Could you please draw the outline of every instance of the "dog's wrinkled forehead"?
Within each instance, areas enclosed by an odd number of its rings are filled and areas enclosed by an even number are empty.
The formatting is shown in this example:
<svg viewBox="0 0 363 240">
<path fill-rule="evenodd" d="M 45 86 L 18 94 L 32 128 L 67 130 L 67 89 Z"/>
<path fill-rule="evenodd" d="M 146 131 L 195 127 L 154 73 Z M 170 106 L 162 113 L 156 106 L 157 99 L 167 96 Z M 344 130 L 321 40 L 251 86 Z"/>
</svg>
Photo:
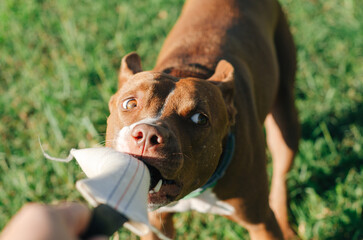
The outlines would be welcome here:
<svg viewBox="0 0 363 240">
<path fill-rule="evenodd" d="M 145 71 L 144 72 L 140 72 L 132 76 L 130 80 L 131 81 L 135 83 L 136 82 L 155 81 L 170 81 L 177 82 L 179 79 L 161 72 Z"/>
<path fill-rule="evenodd" d="M 132 95 L 136 93 L 144 92 L 148 97 L 165 98 L 167 94 L 175 88 L 175 84 L 178 80 L 178 78 L 175 78 L 166 74 L 161 73 L 157 72 L 140 72 L 130 77 L 130 79 L 121 85 L 119 93 Z"/>
<path fill-rule="evenodd" d="M 189 115 L 199 112 L 207 116 L 212 117 L 211 108 L 215 109 L 212 115 L 219 114 L 219 106 L 224 103 L 219 90 L 216 86 L 205 80 L 193 78 L 177 78 L 167 74 L 158 72 L 140 72 L 130 77 L 127 81 L 122 84 L 118 93 L 118 105 L 122 107 L 122 103 L 131 98 L 136 100 L 137 106 L 133 111 L 135 114 L 130 113 L 129 115 L 133 115 L 133 121 L 138 121 L 144 118 L 164 118 L 172 115 L 186 118 L 190 117 Z"/>
</svg>

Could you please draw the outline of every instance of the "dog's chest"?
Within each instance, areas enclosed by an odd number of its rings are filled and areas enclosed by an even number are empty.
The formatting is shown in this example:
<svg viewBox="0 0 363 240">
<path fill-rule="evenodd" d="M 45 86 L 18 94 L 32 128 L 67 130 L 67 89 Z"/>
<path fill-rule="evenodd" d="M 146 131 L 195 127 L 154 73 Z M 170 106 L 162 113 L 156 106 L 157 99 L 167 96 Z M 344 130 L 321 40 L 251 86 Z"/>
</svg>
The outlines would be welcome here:
<svg viewBox="0 0 363 240">
<path fill-rule="evenodd" d="M 162 212 L 182 212 L 189 211 L 193 210 L 202 213 L 209 213 L 221 215 L 230 215 L 234 213 L 234 207 L 218 199 L 212 189 L 208 189 L 196 197 L 186 199 L 182 199 L 176 202 L 174 202 L 166 206 L 160 208 L 155 211 Z"/>
</svg>

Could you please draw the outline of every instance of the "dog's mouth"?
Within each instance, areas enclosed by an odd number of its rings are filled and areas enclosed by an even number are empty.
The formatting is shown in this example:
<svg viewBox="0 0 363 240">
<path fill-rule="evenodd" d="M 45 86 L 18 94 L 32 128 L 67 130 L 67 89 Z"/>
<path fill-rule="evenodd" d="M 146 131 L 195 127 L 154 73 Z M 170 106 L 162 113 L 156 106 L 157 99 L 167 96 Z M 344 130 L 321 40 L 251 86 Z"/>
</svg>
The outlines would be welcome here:
<svg viewBox="0 0 363 240">
<path fill-rule="evenodd" d="M 149 170 L 151 179 L 148 198 L 149 196 L 149 204 L 154 205 L 158 207 L 160 207 L 174 201 L 181 192 L 182 188 L 182 184 L 175 180 L 167 179 L 163 177 L 160 171 L 156 168 L 146 163 L 147 166 Z"/>
</svg>

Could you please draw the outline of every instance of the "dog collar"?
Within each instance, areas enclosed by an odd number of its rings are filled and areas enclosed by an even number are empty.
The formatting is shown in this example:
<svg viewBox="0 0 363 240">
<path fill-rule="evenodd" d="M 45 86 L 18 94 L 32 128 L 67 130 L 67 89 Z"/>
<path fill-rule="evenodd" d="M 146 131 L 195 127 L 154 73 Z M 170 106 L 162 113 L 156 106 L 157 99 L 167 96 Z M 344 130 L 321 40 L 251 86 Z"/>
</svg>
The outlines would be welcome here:
<svg viewBox="0 0 363 240">
<path fill-rule="evenodd" d="M 199 188 L 193 191 L 184 197 L 183 199 L 187 199 L 195 197 L 199 195 L 209 188 L 213 188 L 217 183 L 219 179 L 223 176 L 233 157 L 235 148 L 235 137 L 233 133 L 230 133 L 227 138 L 227 141 L 223 152 L 220 159 L 219 164 L 213 175 L 211 177 L 207 182 L 206 184 Z"/>
</svg>

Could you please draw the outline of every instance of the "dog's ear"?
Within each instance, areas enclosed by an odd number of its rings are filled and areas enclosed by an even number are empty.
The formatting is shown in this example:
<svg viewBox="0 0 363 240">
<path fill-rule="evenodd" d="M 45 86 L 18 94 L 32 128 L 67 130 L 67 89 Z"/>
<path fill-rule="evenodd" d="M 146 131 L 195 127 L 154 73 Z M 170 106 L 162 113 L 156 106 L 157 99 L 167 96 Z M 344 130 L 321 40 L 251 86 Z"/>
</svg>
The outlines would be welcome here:
<svg viewBox="0 0 363 240">
<path fill-rule="evenodd" d="M 131 52 L 122 58 L 121 64 L 118 81 L 118 88 L 120 88 L 122 84 L 126 81 L 133 75 L 137 73 L 142 71 L 141 62 L 141 60 L 138 54 L 134 52 Z"/>
<path fill-rule="evenodd" d="M 234 68 L 228 61 L 224 60 L 220 60 L 217 65 L 215 71 L 215 73 L 207 80 L 217 86 L 218 86 L 222 93 L 226 106 L 229 117 L 229 121 L 232 126 L 235 122 L 236 109 L 234 105 L 235 83 L 234 85 L 235 77 Z"/>
</svg>

